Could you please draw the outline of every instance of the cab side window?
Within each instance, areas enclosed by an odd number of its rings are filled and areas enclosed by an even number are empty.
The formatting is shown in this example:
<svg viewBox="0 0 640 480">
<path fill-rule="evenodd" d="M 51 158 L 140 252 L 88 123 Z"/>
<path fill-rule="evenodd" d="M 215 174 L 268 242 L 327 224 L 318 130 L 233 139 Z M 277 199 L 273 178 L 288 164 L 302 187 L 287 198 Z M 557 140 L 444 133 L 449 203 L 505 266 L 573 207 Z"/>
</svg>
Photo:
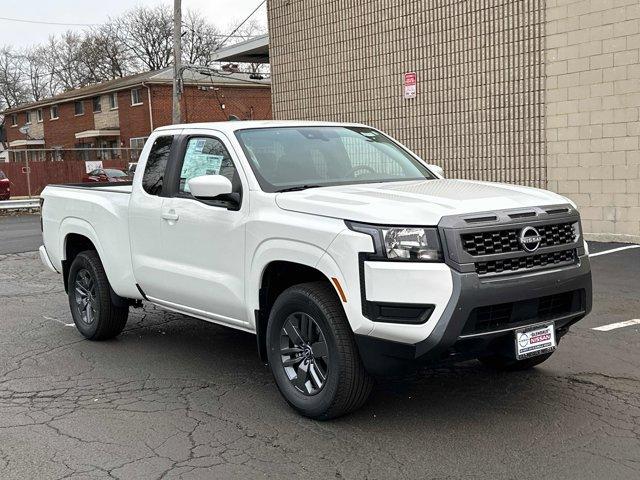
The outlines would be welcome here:
<svg viewBox="0 0 640 480">
<path fill-rule="evenodd" d="M 195 177 L 206 175 L 222 175 L 229 179 L 233 187 L 233 194 L 238 195 L 241 193 L 241 184 L 238 173 L 229 153 L 223 143 L 218 139 L 211 137 L 192 137 L 188 141 L 181 170 L 179 184 L 179 191 L 181 196 L 186 196 L 191 197 L 188 184 L 189 180 Z"/>
<path fill-rule="evenodd" d="M 173 136 L 162 136 L 155 140 L 149 153 L 142 180 L 143 189 L 150 195 L 161 195 L 163 192 L 163 182 L 166 168 L 173 141 Z"/>
</svg>

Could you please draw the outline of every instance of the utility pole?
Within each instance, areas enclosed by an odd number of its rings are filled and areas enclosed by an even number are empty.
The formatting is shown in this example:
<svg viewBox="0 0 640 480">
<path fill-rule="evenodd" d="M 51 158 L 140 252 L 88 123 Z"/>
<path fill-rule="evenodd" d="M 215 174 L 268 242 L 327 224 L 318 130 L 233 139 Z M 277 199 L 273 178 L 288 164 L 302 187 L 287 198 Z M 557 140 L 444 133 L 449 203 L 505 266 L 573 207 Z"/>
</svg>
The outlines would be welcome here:
<svg viewBox="0 0 640 480">
<path fill-rule="evenodd" d="M 181 84 L 180 80 L 181 72 L 181 27 L 182 23 L 181 6 L 181 0 L 174 0 L 173 33 L 173 50 L 174 62 L 173 85 L 173 97 L 172 120 L 173 124 L 177 124 L 181 123 L 181 110 L 180 106 L 181 90 Z"/>
</svg>

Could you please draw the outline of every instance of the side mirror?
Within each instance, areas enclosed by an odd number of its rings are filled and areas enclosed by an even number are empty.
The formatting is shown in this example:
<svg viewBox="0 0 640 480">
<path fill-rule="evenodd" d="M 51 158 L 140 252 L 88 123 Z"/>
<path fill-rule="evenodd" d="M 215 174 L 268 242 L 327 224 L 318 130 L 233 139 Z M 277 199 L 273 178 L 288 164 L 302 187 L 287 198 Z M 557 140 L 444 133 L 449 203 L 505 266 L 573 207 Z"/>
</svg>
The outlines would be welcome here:
<svg viewBox="0 0 640 480">
<path fill-rule="evenodd" d="M 230 194 L 232 191 L 232 185 L 229 179 L 221 175 L 205 175 L 192 178 L 187 182 L 190 192 L 195 198 L 204 199 L 211 199 L 221 195 Z"/>
<path fill-rule="evenodd" d="M 442 178 L 445 178 L 444 171 L 440 166 L 432 164 L 428 164 L 427 166 L 431 171 L 437 175 Z"/>
</svg>

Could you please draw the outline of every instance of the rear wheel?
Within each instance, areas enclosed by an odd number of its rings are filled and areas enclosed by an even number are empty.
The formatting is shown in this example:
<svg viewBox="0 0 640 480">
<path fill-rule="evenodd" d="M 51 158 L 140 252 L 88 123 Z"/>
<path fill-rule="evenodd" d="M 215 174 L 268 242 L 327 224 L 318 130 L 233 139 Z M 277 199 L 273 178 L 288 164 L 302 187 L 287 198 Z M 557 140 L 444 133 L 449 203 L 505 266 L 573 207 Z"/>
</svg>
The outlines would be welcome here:
<svg viewBox="0 0 640 480">
<path fill-rule="evenodd" d="M 484 365 L 497 370 L 506 371 L 518 371 L 530 369 L 544 362 L 551 356 L 553 352 L 520 360 L 512 358 L 496 355 L 487 356 L 479 358 L 479 361 Z"/>
<path fill-rule="evenodd" d="M 365 402 L 371 391 L 373 380 L 363 367 L 352 332 L 340 303 L 332 287 L 324 282 L 315 282 L 293 286 L 283 292 L 277 299 L 272 308 L 267 329 L 267 344 L 269 361 L 277 386 L 287 402 L 302 415 L 319 420 L 334 418 L 357 409 Z"/>
<path fill-rule="evenodd" d="M 91 340 L 102 340 L 115 337 L 124 329 L 128 316 L 128 307 L 116 306 L 112 300 L 110 286 L 97 252 L 93 251 L 84 251 L 77 255 L 73 261 L 69 271 L 68 286 L 68 293 L 70 306 L 75 325 L 82 335 Z"/>
</svg>

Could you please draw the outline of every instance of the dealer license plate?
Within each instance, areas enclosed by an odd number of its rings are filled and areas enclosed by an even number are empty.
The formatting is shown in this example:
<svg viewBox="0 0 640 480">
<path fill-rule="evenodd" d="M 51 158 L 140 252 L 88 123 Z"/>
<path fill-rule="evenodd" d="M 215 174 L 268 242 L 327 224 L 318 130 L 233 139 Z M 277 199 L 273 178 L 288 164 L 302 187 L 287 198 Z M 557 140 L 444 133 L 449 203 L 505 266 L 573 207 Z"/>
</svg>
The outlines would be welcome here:
<svg viewBox="0 0 640 480">
<path fill-rule="evenodd" d="M 548 324 L 540 324 L 519 329 L 515 331 L 516 360 L 519 360 L 551 352 L 556 348 L 555 328 L 553 323 Z"/>
</svg>

